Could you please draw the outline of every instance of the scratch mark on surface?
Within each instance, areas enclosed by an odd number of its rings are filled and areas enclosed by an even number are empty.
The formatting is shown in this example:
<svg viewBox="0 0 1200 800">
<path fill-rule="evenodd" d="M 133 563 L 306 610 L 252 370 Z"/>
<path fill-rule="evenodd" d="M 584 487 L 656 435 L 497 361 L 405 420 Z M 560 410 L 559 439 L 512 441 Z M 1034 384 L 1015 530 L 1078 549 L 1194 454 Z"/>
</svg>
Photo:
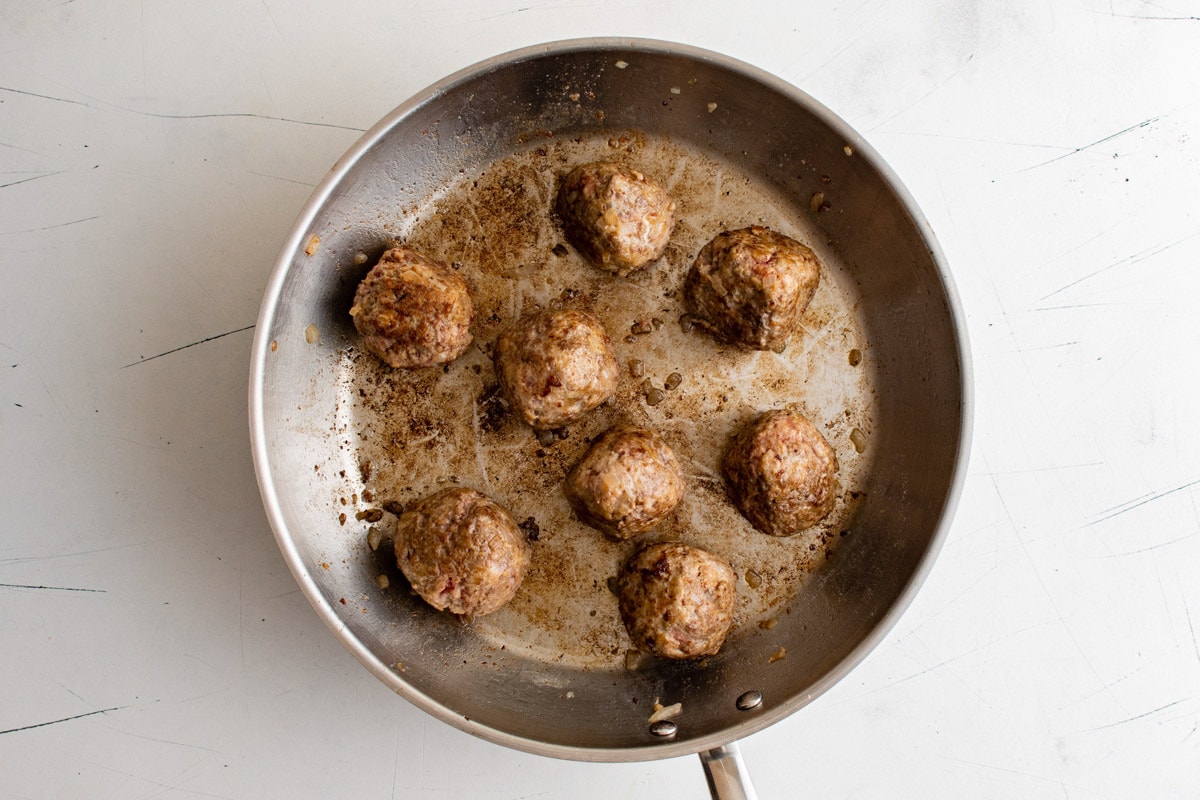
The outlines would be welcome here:
<svg viewBox="0 0 1200 800">
<path fill-rule="evenodd" d="M 1078 654 L 1096 679 L 1117 706 L 1121 706 L 1120 701 L 1105 682 L 1081 645 L 1057 604 L 1028 549 L 1027 545 L 1000 489 L 993 474 L 991 481 L 998 500 L 1033 574 L 1037 580 L 1048 603 Z"/>
<path fill-rule="evenodd" d="M 1135 264 L 1161 254 L 1200 235 L 1200 231 L 1196 231 L 1183 238 L 1156 248 L 1151 248 L 1127 257 L 1071 282 L 1060 288 L 1040 298 L 1038 302 L 1043 301 L 1079 284 L 1106 272 L 1119 266 Z"/>
<path fill-rule="evenodd" d="M 1110 553 L 1107 558 L 1121 557 L 1139 554 L 1152 551 L 1160 548 L 1169 546 L 1195 537 L 1197 533 L 1192 533 L 1185 536 L 1137 550 L 1118 553 Z"/>
<path fill-rule="evenodd" d="M 100 714 L 104 714 L 112 711 L 121 710 L 130 706 L 123 706 L 104 709 L 64 718 L 11 729 L 0 731 L 0 735 L 28 730 L 47 726 Z"/>
<path fill-rule="evenodd" d="M 0 566 L 8 566 L 52 559 L 67 558 L 89 555 L 96 553 L 112 551 L 144 546 L 183 538 L 183 535 L 173 535 L 162 538 L 107 547 L 93 548 L 82 551 L 76 551 L 67 553 L 20 557 L 12 557 L 0 560 Z"/>
<path fill-rule="evenodd" d="M 0 91 L 4 91 L 17 94 L 64 103 L 93 108 L 90 104 L 79 101 L 73 100 L 16 89 L 0 86 Z"/>
<path fill-rule="evenodd" d="M 1185 616 L 1187 621 L 1193 644 L 1194 651 L 1198 662 L 1200 662 L 1200 643 L 1198 643 L 1196 634 L 1190 614 L 1190 609 L 1187 604 L 1186 597 L 1183 592 L 1181 583 L 1177 572 L 1176 577 L 1179 586 L 1181 595 L 1183 598 L 1183 604 L 1185 611 Z"/>
<path fill-rule="evenodd" d="M 4 184 L 0 184 L 0 189 L 18 185 L 43 178 L 55 176 L 63 173 L 65 171 L 62 170 L 54 172 L 41 174 Z"/>
<path fill-rule="evenodd" d="M 51 586 L 41 585 L 33 585 L 0 583 L 0 588 L 65 591 L 95 593 L 106 593 L 107 590 L 84 588 Z"/>
<path fill-rule="evenodd" d="M 367 129 L 331 123 L 317 122 L 243 112 L 192 114 L 169 114 L 117 107 L 129 112 L 155 118 L 185 120 L 223 118 L 249 118 L 290 123 L 316 127 L 337 129 L 362 133 Z"/>
<path fill-rule="evenodd" d="M 967 57 L 966 61 L 945 78 L 934 86 L 928 91 L 912 102 L 906 105 L 886 119 L 871 128 L 871 132 L 875 131 L 918 105 L 926 99 L 938 91 L 950 81 L 959 75 L 970 63 L 974 57 L 974 52 Z"/>
<path fill-rule="evenodd" d="M 1161 118 L 1156 116 L 1142 121 L 1086 145 L 1072 149 L 1068 152 L 1018 171 L 1018 174 L 1051 164 L 1063 159 L 1085 151 L 1115 139 L 1126 134 L 1148 126 L 1158 121 Z"/>
<path fill-rule="evenodd" d="M 273 14 L 265 0 L 261 0 L 261 3 L 272 23 L 279 37 L 287 49 L 293 61 L 298 61 L 288 41 L 284 36 Z"/>
<path fill-rule="evenodd" d="M 1194 16 L 1163 16 L 1141 15 L 1116 14 L 1111 12 L 1107 15 L 1113 18 L 1141 20 L 1166 21 L 1200 21 L 1200 17 Z"/>
<path fill-rule="evenodd" d="M 905 136 L 940 139 L 952 141 L 959 141 L 993 145 L 1062 151 L 1072 149 L 1067 146 L 1038 143 L 991 139 L 979 137 L 955 135 L 936 132 L 910 131 L 893 131 L 880 132 L 885 135 L 896 136 Z"/>
<path fill-rule="evenodd" d="M 221 751 L 199 745 L 156 737 L 145 736 L 127 731 L 119 731 L 123 736 L 127 736 L 153 742 L 200 750 L 220 755 L 224 755 Z"/>
<path fill-rule="evenodd" d="M 1085 527 L 1089 527 L 1120 515 L 1149 503 L 1200 484 L 1200 478 L 1176 487 L 1163 491 L 1143 496 L 1120 506 L 1105 510 L 1110 513 L 1101 512 L 1102 515 L 1088 523 Z"/>
<path fill-rule="evenodd" d="M 1190 698 L 1182 698 L 1158 708 L 1115 722 L 1094 728 L 1088 729 L 1089 732 L 1106 729 L 1138 720 L 1157 713 L 1179 704 Z"/>
<path fill-rule="evenodd" d="M 137 360 L 123 366 L 122 369 L 141 364 L 187 349 L 231 335 L 252 329 L 256 326 L 252 324 L 247 326 L 205 338 L 180 347 L 175 348 L 155 355 Z"/>
<path fill-rule="evenodd" d="M 339 129 L 361 133 L 367 129 L 330 123 L 318 122 L 244 112 L 189 114 L 168 114 L 135 109 L 109 103 L 104 104 L 125 112 L 154 118 L 186 120 L 196 119 L 231 118 L 249 118 L 319 127 Z M 22 95 L 81 106 L 94 109 L 97 107 L 89 103 L 0 86 L 0 90 Z"/>
<path fill-rule="evenodd" d="M 97 215 L 81 219 L 37 228 L 7 232 L 0 235 L 14 235 L 37 232 L 65 227 L 91 221 L 100 218 L 100 215 Z"/>
<path fill-rule="evenodd" d="M 315 188 L 316 184 L 296 180 L 268 174 L 252 171 L 249 172 L 251 174 L 262 177 L 281 181 L 295 184 L 311 188 Z"/>
<path fill-rule="evenodd" d="M 1067 310 L 1102 307 L 1113 307 L 1139 305 L 1134 303 L 1099 302 L 1101 303 L 1088 303 L 1070 304 L 1055 306 L 1048 306 L 1036 307 L 1029 310 L 1037 312 L 1044 311 Z"/>
</svg>

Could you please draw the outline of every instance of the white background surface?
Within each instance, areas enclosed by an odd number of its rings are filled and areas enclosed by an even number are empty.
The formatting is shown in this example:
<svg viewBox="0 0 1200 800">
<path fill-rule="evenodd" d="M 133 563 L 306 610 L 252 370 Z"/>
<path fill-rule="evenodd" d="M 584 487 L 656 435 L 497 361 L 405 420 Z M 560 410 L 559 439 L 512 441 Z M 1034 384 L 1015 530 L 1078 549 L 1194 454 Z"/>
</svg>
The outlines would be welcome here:
<svg viewBox="0 0 1200 800">
<path fill-rule="evenodd" d="M 0 11 L 0 798 L 703 797 L 706 789 L 695 758 L 627 765 L 563 763 L 510 751 L 459 733 L 394 697 L 343 650 L 301 597 L 275 545 L 261 507 L 248 451 L 246 388 L 252 326 L 275 253 L 312 188 L 361 131 L 425 85 L 480 59 L 531 43 L 590 35 L 648 36 L 699 45 L 743 59 L 797 84 L 858 128 L 896 169 L 938 231 L 967 311 L 976 372 L 976 431 L 969 476 L 952 533 L 922 593 L 885 642 L 841 684 L 798 714 L 741 744 L 762 797 L 1193 798 L 1200 789 L 1200 389 L 1196 306 L 1200 275 L 1200 6 L 1183 0 L 692 2 L 461 0 L 457 2 L 8 2 Z"/>
</svg>

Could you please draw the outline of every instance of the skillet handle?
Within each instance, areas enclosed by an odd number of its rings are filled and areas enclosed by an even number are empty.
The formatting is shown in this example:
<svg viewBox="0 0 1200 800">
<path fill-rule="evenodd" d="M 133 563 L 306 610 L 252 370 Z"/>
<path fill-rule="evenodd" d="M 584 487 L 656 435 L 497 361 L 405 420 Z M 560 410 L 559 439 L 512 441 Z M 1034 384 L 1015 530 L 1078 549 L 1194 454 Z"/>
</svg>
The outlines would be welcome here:
<svg viewBox="0 0 1200 800">
<path fill-rule="evenodd" d="M 711 796 L 715 800 L 756 800 L 758 799 L 736 743 L 731 743 L 699 754 L 705 773 Z"/>
</svg>

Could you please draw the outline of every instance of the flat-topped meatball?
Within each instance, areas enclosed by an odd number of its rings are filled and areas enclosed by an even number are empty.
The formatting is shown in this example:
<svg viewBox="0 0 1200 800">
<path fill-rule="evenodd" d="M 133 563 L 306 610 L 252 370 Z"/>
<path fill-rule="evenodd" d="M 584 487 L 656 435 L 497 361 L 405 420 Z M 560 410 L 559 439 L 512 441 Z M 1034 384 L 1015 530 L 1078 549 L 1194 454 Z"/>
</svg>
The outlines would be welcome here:
<svg viewBox="0 0 1200 800">
<path fill-rule="evenodd" d="M 734 607 L 736 578 L 730 564 L 703 550 L 676 541 L 649 545 L 641 549 L 625 564 L 618 578 L 618 600 L 622 621 L 635 645 L 657 656 L 674 659 L 685 659 L 718 653 L 731 625 Z"/>
<path fill-rule="evenodd" d="M 731 498 L 740 511 L 759 531 L 774 536 L 789 536 L 815 525 L 831 512 L 837 499 L 836 474 L 839 468 L 835 452 L 814 425 L 801 415 L 787 410 L 774 410 L 764 413 L 737 433 L 723 460 L 723 471 Z"/>
<path fill-rule="evenodd" d="M 472 341 L 470 330 L 473 314 L 473 306 L 466 282 L 442 263 L 428 257 L 411 248 L 399 246 L 385 252 L 357 288 L 350 314 L 367 350 L 394 368 L 419 368 L 450 362 L 461 355 Z"/>
<path fill-rule="evenodd" d="M 704 320 L 718 338 L 757 349 L 782 351 L 817 289 L 820 273 L 818 260 L 810 248 L 784 235 L 766 228 L 754 227 L 720 233 L 701 249 L 685 281 L 685 301 L 692 313 Z"/>
<path fill-rule="evenodd" d="M 666 247 L 675 224 L 675 204 L 663 189 L 639 172 L 613 163 L 597 162 L 574 167 L 560 182 L 556 206 L 567 238 L 586 259 L 596 266 L 624 276 L 661 257 Z"/>
<path fill-rule="evenodd" d="M 461 615 L 480 616 L 497 610 L 515 595 L 521 584 L 530 563 L 531 549 L 526 537 L 505 509 L 485 495 L 468 488 L 454 487 L 429 495 L 413 504 L 400 515 L 395 531 L 394 542 L 398 565 L 417 593 L 434 608 Z"/>
<path fill-rule="evenodd" d="M 498 379 L 508 402 L 525 421 L 536 429 L 553 429 L 572 421 L 606 401 L 617 389 L 619 370 L 609 337 L 600 321 L 588 313 L 571 309 L 542 311 L 522 317 L 498 337 L 493 354 Z"/>
<path fill-rule="evenodd" d="M 680 464 L 672 449 L 660 435 L 648 429 L 616 425 L 597 438 L 587 452 L 571 470 L 564 483 L 564 490 L 570 503 L 582 520 L 613 538 L 620 540 L 627 539 L 653 527 L 674 509 L 683 498 L 684 484 Z"/>
</svg>

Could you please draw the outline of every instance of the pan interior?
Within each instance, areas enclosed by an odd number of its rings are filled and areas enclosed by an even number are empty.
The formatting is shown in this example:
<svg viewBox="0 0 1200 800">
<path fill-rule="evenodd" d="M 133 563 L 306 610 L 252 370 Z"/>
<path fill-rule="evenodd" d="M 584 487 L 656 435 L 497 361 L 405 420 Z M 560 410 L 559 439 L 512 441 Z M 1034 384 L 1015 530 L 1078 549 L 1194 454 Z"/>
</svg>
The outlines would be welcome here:
<svg viewBox="0 0 1200 800">
<path fill-rule="evenodd" d="M 838 129 L 792 96 L 725 64 L 658 49 L 611 46 L 529 55 L 459 78 L 404 110 L 346 168 L 304 227 L 299 247 L 283 256 L 285 275 L 269 319 L 261 398 L 267 458 L 280 508 L 276 531 L 314 604 L 364 662 L 401 694 L 462 728 L 534 752 L 585 758 L 651 757 L 701 749 L 756 729 L 797 708 L 831 682 L 899 601 L 931 546 L 950 493 L 963 424 L 961 363 L 948 298 L 927 243 L 887 181 Z M 455 483 L 483 490 L 538 527 L 533 567 L 517 598 L 499 612 L 466 624 L 429 608 L 409 593 L 387 542 L 392 515 L 373 522 L 374 510 Z M 737 351 L 681 324 L 681 280 L 701 245 L 721 229 L 767 224 L 813 247 L 823 262 L 822 284 L 797 336 L 783 354 Z M 524 311 L 554 305 L 583 308 L 604 320 L 623 370 L 618 398 L 547 443 L 502 410 L 487 350 L 500 330 Z M 721 653 L 698 663 L 633 658 L 606 581 L 640 542 L 679 538 L 728 558 L 739 577 L 735 628 Z M 391 371 L 360 350 L 347 312 L 357 281 L 396 238 L 455 265 L 473 289 L 476 346 L 444 370 Z M 717 471 L 728 434 L 759 411 L 782 406 L 797 408 L 819 426 L 838 453 L 843 499 L 823 526 L 802 536 L 776 540 L 753 531 L 727 502 Z M 616 159 L 650 175 L 675 197 L 680 221 L 666 256 L 651 268 L 621 280 L 586 265 L 564 242 L 551 214 L 556 176 L 576 163 Z M 660 430 L 680 455 L 687 477 L 687 500 L 668 523 L 632 543 L 612 543 L 572 518 L 559 484 L 594 435 L 616 421 L 630 421 Z M 683 704 L 675 739 L 660 743 L 646 725 L 655 701 Z M 683 381 L 656 406 L 646 403 L 644 380 L 659 388 L 676 371 Z M 735 710 L 736 697 L 750 688 L 763 692 L 764 705 L 750 714 Z M 366 543 L 372 524 L 385 541 L 374 553 Z"/>
</svg>

